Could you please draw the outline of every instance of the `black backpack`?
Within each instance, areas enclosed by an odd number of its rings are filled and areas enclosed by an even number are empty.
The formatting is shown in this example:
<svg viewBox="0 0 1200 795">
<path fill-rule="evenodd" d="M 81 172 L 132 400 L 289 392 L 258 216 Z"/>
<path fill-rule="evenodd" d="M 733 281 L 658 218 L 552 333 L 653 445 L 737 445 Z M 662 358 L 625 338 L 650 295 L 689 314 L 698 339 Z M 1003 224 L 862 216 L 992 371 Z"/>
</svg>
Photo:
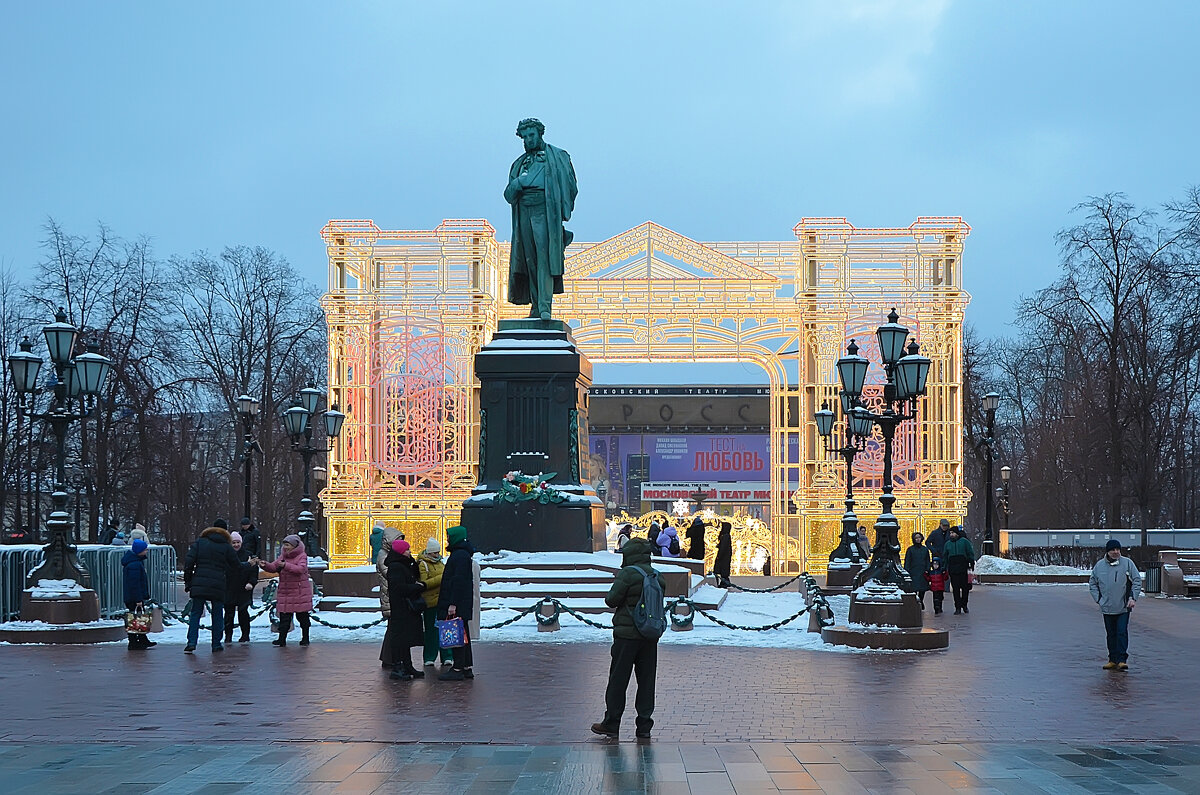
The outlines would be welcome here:
<svg viewBox="0 0 1200 795">
<path fill-rule="evenodd" d="M 658 574 L 651 569 L 650 573 L 641 570 L 643 579 L 641 596 L 631 612 L 635 628 L 642 637 L 649 640 L 657 640 L 664 634 L 666 627 L 665 596 L 659 581 Z"/>
<path fill-rule="evenodd" d="M 671 536 L 668 548 L 672 555 L 677 556 L 680 554 L 680 545 L 677 536 Z"/>
</svg>

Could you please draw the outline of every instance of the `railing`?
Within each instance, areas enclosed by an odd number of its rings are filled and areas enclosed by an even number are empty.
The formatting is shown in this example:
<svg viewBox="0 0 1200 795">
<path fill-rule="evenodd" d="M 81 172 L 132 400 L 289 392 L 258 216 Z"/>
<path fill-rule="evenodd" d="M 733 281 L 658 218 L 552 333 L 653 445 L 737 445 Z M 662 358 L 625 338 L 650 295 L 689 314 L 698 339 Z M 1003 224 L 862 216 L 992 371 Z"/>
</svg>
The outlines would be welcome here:
<svg viewBox="0 0 1200 795">
<path fill-rule="evenodd" d="M 91 575 L 91 586 L 98 594 L 101 616 L 121 615 L 125 612 L 121 559 L 129 550 L 129 546 L 79 545 L 78 558 Z M 22 591 L 26 588 L 26 578 L 43 560 L 44 553 L 42 547 L 22 546 L 0 547 L 0 622 L 19 618 Z M 149 548 L 147 569 L 150 581 L 151 599 L 174 610 L 177 602 L 175 592 L 176 553 L 173 547 L 165 545 L 154 545 Z"/>
</svg>

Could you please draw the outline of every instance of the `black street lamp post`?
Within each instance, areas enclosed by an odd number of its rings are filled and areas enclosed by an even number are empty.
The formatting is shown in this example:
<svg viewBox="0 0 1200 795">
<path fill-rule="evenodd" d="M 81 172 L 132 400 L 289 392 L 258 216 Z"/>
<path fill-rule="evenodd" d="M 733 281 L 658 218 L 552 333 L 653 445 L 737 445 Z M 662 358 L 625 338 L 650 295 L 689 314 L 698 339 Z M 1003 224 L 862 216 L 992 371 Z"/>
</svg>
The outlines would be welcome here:
<svg viewBox="0 0 1200 795">
<path fill-rule="evenodd" d="M 995 555 L 998 551 L 994 530 L 993 480 L 995 431 L 994 432 L 995 416 L 1001 397 L 998 393 L 990 392 L 983 397 L 982 405 L 986 413 L 987 423 L 986 436 L 980 443 L 986 447 L 986 462 L 987 474 L 985 520 L 985 539 L 982 546 L 984 555 Z"/>
<path fill-rule="evenodd" d="M 1002 518 L 1002 529 L 1006 531 L 1009 530 L 1010 511 L 1010 488 L 1011 468 L 1007 465 L 1000 467 L 1000 474 L 1002 485 L 996 488 L 996 493 L 999 503 L 1000 510 Z M 999 552 L 999 544 L 995 552 Z"/>
<path fill-rule="evenodd" d="M 252 518 L 251 507 L 251 476 L 253 453 L 260 448 L 253 434 L 253 426 L 259 412 L 260 401 L 244 393 L 236 398 L 237 412 L 243 423 L 243 441 L 241 455 L 241 460 L 243 464 L 243 516 Z"/>
<path fill-rule="evenodd" d="M 864 448 L 866 439 L 871 433 L 873 423 L 869 417 L 864 417 L 857 406 L 853 406 L 847 393 L 841 392 L 840 401 L 845 424 L 840 442 L 836 448 L 832 433 L 835 420 L 835 415 L 826 402 L 814 415 L 818 433 L 822 437 L 827 453 L 839 454 L 846 463 L 846 488 L 845 507 L 839 544 L 829 555 L 829 561 L 848 560 L 853 564 L 860 564 L 862 560 L 858 539 L 858 518 L 854 511 L 855 500 L 853 493 L 853 460 Z"/>
<path fill-rule="evenodd" d="M 322 413 L 326 439 L 319 447 L 313 444 L 313 418 L 316 414 L 322 392 L 311 384 L 302 390 L 295 404 L 283 412 L 283 421 L 293 447 L 303 458 L 304 473 L 303 494 L 301 501 L 301 512 L 297 518 L 297 522 L 301 529 L 300 534 L 310 555 L 316 550 L 312 535 L 315 519 L 311 509 L 313 503 L 310 492 L 311 484 L 310 476 L 312 459 L 319 452 L 328 452 L 339 434 L 346 416 L 334 405 Z"/>
<path fill-rule="evenodd" d="M 38 394 L 37 379 L 44 361 L 32 352 L 32 344 L 26 336 L 20 344 L 20 351 L 8 357 L 10 372 L 18 397 L 18 412 L 33 420 L 40 420 L 50 427 L 56 439 L 55 488 L 52 498 L 54 509 L 46 523 L 50 536 L 43 563 L 29 575 L 29 582 L 35 584 L 40 580 L 71 580 L 90 586 L 90 575 L 78 561 L 72 539 L 73 522 L 67 510 L 66 437 L 71 423 L 85 420 L 95 408 L 95 397 L 103 391 L 113 363 L 99 353 L 96 344 L 88 344 L 86 353 L 73 357 L 79 330 L 66 322 L 66 311 L 60 307 L 56 313 L 55 322 L 44 327 L 43 331 L 56 377 L 52 399 L 46 410 L 41 412 L 32 410 Z"/>
<path fill-rule="evenodd" d="M 892 477 L 893 445 L 896 429 L 902 422 L 916 417 L 917 398 L 925 393 L 931 361 L 919 353 L 919 347 L 914 339 L 905 350 L 909 329 L 898 323 L 899 316 L 894 307 L 888 316 L 888 322 L 875 330 L 886 378 L 881 412 L 872 412 L 860 402 L 869 363 L 867 359 L 858 355 L 858 348 L 853 339 L 847 349 L 847 355 L 838 360 L 837 368 L 843 391 L 860 422 L 870 422 L 878 426 L 884 441 L 884 464 L 880 514 L 875 524 L 876 537 L 869 565 L 855 577 L 855 587 L 869 581 L 899 586 L 907 590 L 913 589 L 910 577 L 900 564 L 899 523 L 892 510 L 895 502 Z"/>
</svg>

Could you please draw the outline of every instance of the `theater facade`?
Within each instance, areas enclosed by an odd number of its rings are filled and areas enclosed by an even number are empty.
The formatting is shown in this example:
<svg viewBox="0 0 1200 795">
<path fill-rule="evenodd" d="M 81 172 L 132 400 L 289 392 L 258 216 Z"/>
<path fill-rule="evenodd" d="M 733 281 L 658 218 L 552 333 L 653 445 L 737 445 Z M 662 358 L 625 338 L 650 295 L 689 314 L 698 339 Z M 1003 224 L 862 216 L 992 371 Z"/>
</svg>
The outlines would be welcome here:
<svg viewBox="0 0 1200 795">
<path fill-rule="evenodd" d="M 969 295 L 962 290 L 963 248 L 971 228 L 958 217 L 920 217 L 907 227 L 857 228 L 842 218 L 804 218 L 779 241 L 699 242 L 650 221 L 598 243 L 575 243 L 566 250 L 565 295 L 556 296 L 554 315 L 568 323 L 580 348 L 592 361 L 695 364 L 696 385 L 595 384 L 589 396 L 589 422 L 579 429 L 582 466 L 610 509 L 634 513 L 671 506 L 683 492 L 705 491 L 705 507 L 753 515 L 770 525 L 776 572 L 821 571 L 839 528 L 845 484 L 842 460 L 826 453 L 811 416 L 823 403 L 837 404 L 836 361 L 853 338 L 868 358 L 878 361 L 873 332 L 893 306 L 934 363 L 916 421 L 902 424 L 895 441 L 896 509 L 905 531 L 962 519 L 969 497 L 962 474 L 962 322 Z M 457 522 L 461 502 L 475 484 L 479 441 L 478 388 L 472 372 L 472 357 L 492 336 L 500 319 L 523 317 L 527 310 L 506 303 L 507 245 L 484 220 L 448 220 L 431 230 L 383 230 L 370 220 L 333 220 L 321 230 L 329 257 L 329 290 L 323 300 L 329 327 L 329 396 L 348 416 L 330 459 L 328 484 L 322 493 L 333 566 L 360 565 L 368 560 L 368 530 L 376 519 L 402 528 L 415 544 Z M 867 525 L 877 512 L 883 444 L 874 439 L 855 463 L 854 483 L 859 515 Z M 703 380 L 706 362 L 751 364 L 762 370 L 761 384 L 714 384 Z M 879 402 L 884 373 L 873 365 L 863 399 Z"/>
</svg>

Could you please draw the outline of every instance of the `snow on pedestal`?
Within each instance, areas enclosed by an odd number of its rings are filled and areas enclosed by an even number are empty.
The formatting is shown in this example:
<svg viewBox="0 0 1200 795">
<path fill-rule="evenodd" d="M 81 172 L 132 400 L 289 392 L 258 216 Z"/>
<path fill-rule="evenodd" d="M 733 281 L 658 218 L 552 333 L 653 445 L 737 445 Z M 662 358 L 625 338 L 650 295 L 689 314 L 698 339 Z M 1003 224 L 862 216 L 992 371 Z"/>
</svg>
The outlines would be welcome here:
<svg viewBox="0 0 1200 795">
<path fill-rule="evenodd" d="M 37 585 L 27 590 L 33 599 L 80 599 L 83 588 L 74 579 L 62 580 L 48 580 L 44 579 L 38 581 Z"/>
</svg>

